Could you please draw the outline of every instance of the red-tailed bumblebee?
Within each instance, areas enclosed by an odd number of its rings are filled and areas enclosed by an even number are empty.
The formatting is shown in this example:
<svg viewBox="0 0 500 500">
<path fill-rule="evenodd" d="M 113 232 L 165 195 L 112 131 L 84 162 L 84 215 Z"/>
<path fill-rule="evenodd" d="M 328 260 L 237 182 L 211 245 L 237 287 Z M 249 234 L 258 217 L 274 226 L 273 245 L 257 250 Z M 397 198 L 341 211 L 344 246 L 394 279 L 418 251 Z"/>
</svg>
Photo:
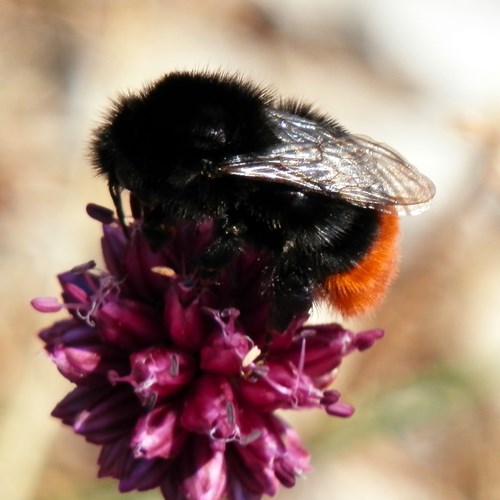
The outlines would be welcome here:
<svg viewBox="0 0 500 500">
<path fill-rule="evenodd" d="M 92 155 L 97 172 L 107 178 L 111 195 L 123 225 L 120 196 L 122 189 L 128 189 L 141 203 L 145 230 L 154 244 L 166 236 L 169 221 L 214 219 L 217 237 L 202 258 L 201 268 L 214 271 L 229 261 L 247 243 L 264 250 L 273 256 L 268 289 L 272 301 L 274 326 L 285 326 L 294 314 L 307 311 L 315 300 L 323 298 L 342 313 L 348 315 L 363 312 L 379 303 L 395 273 L 397 262 L 398 215 L 415 215 L 427 209 L 435 193 L 434 184 L 393 150 L 368 138 L 351 134 L 334 121 L 299 102 L 277 98 L 269 91 L 230 75 L 204 72 L 174 72 L 151 84 L 138 93 L 125 95 L 115 101 L 104 124 L 94 132 Z"/>
</svg>

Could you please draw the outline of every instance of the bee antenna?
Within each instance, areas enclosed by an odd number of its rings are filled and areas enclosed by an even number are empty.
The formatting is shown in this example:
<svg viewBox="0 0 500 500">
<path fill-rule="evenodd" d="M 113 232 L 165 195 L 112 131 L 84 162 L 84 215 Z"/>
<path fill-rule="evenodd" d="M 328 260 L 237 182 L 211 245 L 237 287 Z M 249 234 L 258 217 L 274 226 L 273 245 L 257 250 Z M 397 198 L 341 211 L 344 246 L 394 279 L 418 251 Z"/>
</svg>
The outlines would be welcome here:
<svg viewBox="0 0 500 500">
<path fill-rule="evenodd" d="M 130 238 L 130 234 L 127 225 L 126 226 L 121 196 L 121 191 L 119 185 L 111 180 L 108 182 L 108 186 L 111 197 L 116 210 L 118 219 L 124 233 L 128 240 Z"/>
</svg>

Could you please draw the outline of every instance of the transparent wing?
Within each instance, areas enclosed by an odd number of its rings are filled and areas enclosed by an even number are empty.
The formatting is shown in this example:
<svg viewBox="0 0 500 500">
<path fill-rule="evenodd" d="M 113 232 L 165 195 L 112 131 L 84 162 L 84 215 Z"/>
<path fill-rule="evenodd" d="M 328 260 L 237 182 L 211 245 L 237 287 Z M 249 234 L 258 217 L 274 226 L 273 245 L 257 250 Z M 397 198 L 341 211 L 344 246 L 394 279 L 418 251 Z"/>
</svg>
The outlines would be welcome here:
<svg viewBox="0 0 500 500">
<path fill-rule="evenodd" d="M 429 179 L 420 173 L 401 156 L 393 150 L 366 137 L 347 134 L 334 135 L 333 131 L 316 122 L 287 113 L 269 109 L 268 114 L 276 129 L 280 144 L 271 148 L 261 155 L 236 156 L 230 159 L 219 168 L 225 174 L 249 177 L 257 180 L 277 182 L 328 196 L 338 196 L 356 205 L 387 212 L 395 212 L 401 215 L 413 215 L 423 212 L 428 208 L 435 193 L 434 185 Z"/>
</svg>

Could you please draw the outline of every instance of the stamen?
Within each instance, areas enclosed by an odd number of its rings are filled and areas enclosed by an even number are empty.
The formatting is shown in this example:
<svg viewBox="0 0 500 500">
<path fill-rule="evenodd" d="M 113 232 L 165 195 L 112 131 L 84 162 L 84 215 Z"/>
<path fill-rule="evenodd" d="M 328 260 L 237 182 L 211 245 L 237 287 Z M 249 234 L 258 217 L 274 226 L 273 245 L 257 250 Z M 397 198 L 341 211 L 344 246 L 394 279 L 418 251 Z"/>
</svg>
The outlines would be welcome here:
<svg viewBox="0 0 500 500">
<path fill-rule="evenodd" d="M 153 266 L 151 269 L 152 272 L 168 278 L 175 278 L 177 274 L 176 273 L 172 268 L 165 266 Z"/>
<path fill-rule="evenodd" d="M 242 367 L 245 368 L 249 367 L 260 355 L 261 351 L 258 346 L 254 345 L 247 353 L 243 359 L 242 362 Z"/>
<path fill-rule="evenodd" d="M 340 393 L 335 390 L 328 390 L 323 393 L 323 397 L 321 398 L 320 403 L 325 409 L 326 412 L 330 415 L 345 418 L 350 417 L 354 413 L 354 409 L 350 404 L 344 403 L 340 401 Z"/>
<path fill-rule="evenodd" d="M 231 427 L 235 425 L 236 422 L 235 411 L 234 405 L 230 402 L 228 402 L 226 406 L 227 419 Z"/>
<path fill-rule="evenodd" d="M 259 429 L 255 429 L 249 434 L 245 436 L 241 436 L 239 440 L 238 439 L 238 444 L 242 446 L 245 446 L 251 443 L 257 439 L 262 435 L 262 431 Z"/>
<path fill-rule="evenodd" d="M 91 317 L 91 315 L 95 312 L 96 308 L 94 303 L 92 303 L 91 308 L 85 313 L 84 313 L 79 309 L 76 310 L 76 315 L 77 313 L 78 318 L 85 322 L 88 326 L 93 327 L 95 327 L 95 322 Z"/>
<path fill-rule="evenodd" d="M 228 308 L 221 310 L 213 309 L 206 307 L 203 309 L 210 313 L 221 328 L 223 334 L 227 336 L 228 334 L 236 331 L 235 324 L 235 320 L 239 315 L 239 311 L 234 308 Z"/>
<path fill-rule="evenodd" d="M 38 297 L 31 300 L 31 304 L 34 309 L 40 312 L 47 313 L 56 312 L 60 311 L 64 308 L 64 304 L 60 303 L 58 299 L 54 297 Z"/>
<path fill-rule="evenodd" d="M 96 267 L 96 263 L 93 259 L 83 264 L 78 265 L 72 268 L 69 272 L 73 274 L 82 274 L 87 271 L 94 269 Z"/>
<path fill-rule="evenodd" d="M 103 304 L 111 293 L 112 294 L 118 295 L 120 291 L 120 285 L 125 278 L 119 280 L 111 275 L 96 276 L 86 273 L 85 276 L 88 282 L 92 282 L 92 278 L 96 278 L 97 283 L 93 286 L 95 291 L 92 295 L 85 297 L 85 298 L 90 299 L 90 305 L 84 302 L 84 299 L 82 296 L 82 302 L 75 307 L 76 313 L 80 319 L 86 322 L 89 326 L 94 327 L 96 322 L 91 318 L 94 314 Z M 74 296 L 78 290 L 78 286 L 77 289 L 73 291 Z M 66 307 L 69 308 L 70 304 L 66 304 Z M 68 287 L 72 285 L 69 283 Z M 96 284 L 99 286 L 96 288 Z"/>
<path fill-rule="evenodd" d="M 114 205 L 115 205 L 116 211 L 120 225 L 126 238 L 130 240 L 130 234 L 127 226 L 125 222 L 125 217 L 121 197 L 121 189 L 119 185 L 115 181 L 110 179 L 108 186 L 109 191 Z"/>
<path fill-rule="evenodd" d="M 304 371 L 305 360 L 306 348 L 306 338 L 302 338 L 301 343 L 301 347 L 299 360 L 298 365 L 296 368 L 295 388 L 293 390 L 293 396 L 294 400 L 298 400 L 296 395 L 298 391 L 300 382 Z"/>
<path fill-rule="evenodd" d="M 170 367 L 169 372 L 173 377 L 177 377 L 179 374 L 179 358 L 177 355 L 173 354 L 170 357 L 171 363 Z"/>
</svg>

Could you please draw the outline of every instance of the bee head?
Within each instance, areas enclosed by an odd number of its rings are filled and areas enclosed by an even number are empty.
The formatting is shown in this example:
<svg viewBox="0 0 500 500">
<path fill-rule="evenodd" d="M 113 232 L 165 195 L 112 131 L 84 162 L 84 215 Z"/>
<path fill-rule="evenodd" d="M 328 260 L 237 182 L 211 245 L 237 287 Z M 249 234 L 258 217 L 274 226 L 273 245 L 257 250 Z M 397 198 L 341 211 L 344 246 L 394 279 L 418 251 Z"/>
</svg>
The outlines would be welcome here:
<svg viewBox="0 0 500 500">
<path fill-rule="evenodd" d="M 186 189 L 190 182 L 207 173 L 220 161 L 233 155 L 258 151 L 271 143 L 272 132 L 268 128 L 264 113 L 267 97 L 258 89 L 243 83 L 236 77 L 202 73 L 172 73 L 147 87 L 138 94 L 123 96 L 115 102 L 104 125 L 95 131 L 92 146 L 92 155 L 97 172 L 107 177 L 110 184 L 128 189 L 133 192 L 143 201 L 153 203 L 161 198 L 168 189 Z"/>
</svg>

